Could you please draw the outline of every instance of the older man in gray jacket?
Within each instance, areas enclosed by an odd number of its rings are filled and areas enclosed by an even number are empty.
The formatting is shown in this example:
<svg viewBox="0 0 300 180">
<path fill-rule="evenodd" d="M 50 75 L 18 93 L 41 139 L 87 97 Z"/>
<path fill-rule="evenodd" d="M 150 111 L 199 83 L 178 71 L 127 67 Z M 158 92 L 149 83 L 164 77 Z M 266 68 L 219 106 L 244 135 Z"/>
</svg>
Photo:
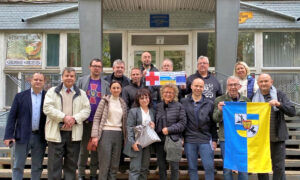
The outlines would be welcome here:
<svg viewBox="0 0 300 180">
<path fill-rule="evenodd" d="M 91 113 L 87 120 L 83 122 L 83 135 L 81 143 L 79 160 L 78 162 L 79 180 L 85 180 L 85 170 L 88 157 L 89 153 L 87 149 L 87 145 L 89 140 L 91 136 L 91 131 L 95 112 L 100 101 L 102 96 L 110 93 L 109 88 L 109 84 L 101 75 L 103 69 L 103 65 L 102 60 L 94 58 L 96 59 L 91 60 L 89 68 L 90 70 L 90 75 L 87 75 L 80 78 L 77 83 L 77 86 L 85 91 L 87 95 L 90 102 Z M 90 175 L 90 179 L 97 179 L 96 176 L 98 162 L 97 151 L 91 152 Z"/>
</svg>

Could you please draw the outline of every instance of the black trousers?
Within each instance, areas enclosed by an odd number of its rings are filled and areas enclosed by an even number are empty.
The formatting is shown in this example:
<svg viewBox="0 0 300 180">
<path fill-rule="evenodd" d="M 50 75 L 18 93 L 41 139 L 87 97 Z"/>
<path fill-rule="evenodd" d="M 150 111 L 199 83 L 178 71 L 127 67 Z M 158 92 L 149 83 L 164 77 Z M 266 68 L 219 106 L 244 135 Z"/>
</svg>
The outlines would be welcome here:
<svg viewBox="0 0 300 180">
<path fill-rule="evenodd" d="M 167 180 L 167 170 L 169 166 L 167 165 L 170 165 L 171 169 L 171 180 L 175 180 L 179 179 L 179 162 L 173 162 L 171 161 L 167 162 L 166 157 L 166 153 L 164 150 L 165 136 L 160 136 L 161 140 L 161 142 L 158 142 L 154 144 L 155 146 L 159 170 L 159 172 L 160 180 Z"/>
<path fill-rule="evenodd" d="M 62 169 L 64 172 L 64 179 L 67 180 L 75 180 L 76 178 L 76 171 L 79 154 L 80 148 L 80 141 L 72 141 L 72 131 L 61 131 L 61 143 L 52 142 L 48 142 L 48 179 L 51 180 L 61 180 L 62 178 Z"/>
<path fill-rule="evenodd" d="M 273 176 L 273 180 L 284 180 L 286 179 L 285 172 L 285 161 L 286 153 L 285 142 L 283 141 L 279 141 L 281 142 L 270 142 L 271 157 L 272 161 Z M 269 180 L 269 174 L 265 173 L 261 173 L 259 174 L 258 175 L 258 179 L 261 180 Z"/>
</svg>

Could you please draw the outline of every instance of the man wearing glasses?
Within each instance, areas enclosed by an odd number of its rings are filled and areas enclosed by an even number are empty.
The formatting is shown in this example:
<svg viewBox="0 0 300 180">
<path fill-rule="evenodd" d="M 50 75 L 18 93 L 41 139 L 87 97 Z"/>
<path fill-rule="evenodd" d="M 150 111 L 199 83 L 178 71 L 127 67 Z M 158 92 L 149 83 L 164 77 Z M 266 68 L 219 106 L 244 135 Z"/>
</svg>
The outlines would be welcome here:
<svg viewBox="0 0 300 180">
<path fill-rule="evenodd" d="M 216 98 L 215 103 L 213 116 L 213 120 L 217 123 L 219 124 L 219 128 L 218 135 L 220 143 L 221 152 L 223 160 L 224 160 L 225 150 L 225 145 L 224 128 L 222 111 L 224 104 L 225 106 L 225 101 L 242 102 L 248 102 L 250 101 L 247 97 L 241 96 L 238 92 L 241 87 L 240 83 L 238 78 L 234 76 L 230 76 L 227 80 L 227 93 L 223 95 Z M 223 172 L 224 180 L 233 180 L 233 177 L 232 170 L 223 167 Z M 238 172 L 238 180 L 248 180 L 248 173 L 246 172 Z M 227 140 L 230 141 L 230 139 Z"/>
<path fill-rule="evenodd" d="M 91 130 L 95 113 L 102 96 L 110 93 L 109 88 L 109 84 L 101 75 L 103 69 L 103 65 L 102 60 L 95 58 L 91 60 L 89 68 L 90 70 L 90 74 L 82 77 L 78 79 L 77 86 L 85 91 L 87 95 L 90 102 L 91 111 L 90 115 L 87 120 L 83 122 L 83 134 L 80 148 L 80 152 L 78 164 L 78 180 L 85 180 L 85 170 L 88 158 L 89 153 L 87 149 L 87 145 L 89 140 L 91 136 Z M 97 179 L 97 175 L 98 161 L 97 152 L 91 152 L 90 173 L 90 179 Z"/>
<path fill-rule="evenodd" d="M 205 85 L 204 89 L 203 94 L 206 98 L 210 99 L 214 102 L 215 98 L 222 95 L 222 92 L 220 84 L 216 78 L 208 71 L 209 65 L 209 61 L 208 57 L 204 56 L 200 56 L 198 59 L 197 64 L 197 69 L 196 73 L 189 76 L 187 80 L 187 88 L 185 94 L 188 94 L 192 92 L 191 87 L 191 85 L 194 79 L 199 78 L 200 78 L 204 81 Z"/>
</svg>

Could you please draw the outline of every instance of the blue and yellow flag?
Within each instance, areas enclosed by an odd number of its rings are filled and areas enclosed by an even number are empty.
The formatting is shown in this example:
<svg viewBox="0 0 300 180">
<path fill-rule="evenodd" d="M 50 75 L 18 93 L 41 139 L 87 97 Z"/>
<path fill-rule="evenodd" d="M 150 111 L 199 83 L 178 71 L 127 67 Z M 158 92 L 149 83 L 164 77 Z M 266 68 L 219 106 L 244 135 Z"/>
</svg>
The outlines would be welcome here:
<svg viewBox="0 0 300 180">
<path fill-rule="evenodd" d="M 270 113 L 271 109 L 269 104 L 267 103 L 225 102 L 225 106 L 223 106 L 223 116 L 225 139 L 225 151 L 224 168 L 241 171 L 241 172 L 262 173 L 267 173 L 272 171 L 271 159 L 270 152 Z"/>
</svg>

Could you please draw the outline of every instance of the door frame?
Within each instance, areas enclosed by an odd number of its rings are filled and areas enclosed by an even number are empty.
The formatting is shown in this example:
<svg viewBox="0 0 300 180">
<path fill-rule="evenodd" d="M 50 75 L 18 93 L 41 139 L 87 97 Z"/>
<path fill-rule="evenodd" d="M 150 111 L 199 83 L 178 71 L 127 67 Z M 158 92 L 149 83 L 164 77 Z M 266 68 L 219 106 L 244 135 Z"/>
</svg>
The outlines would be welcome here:
<svg viewBox="0 0 300 180">
<path fill-rule="evenodd" d="M 128 37 L 127 35 L 128 41 L 128 59 L 127 68 L 129 73 L 134 66 L 134 51 L 156 51 L 156 62 L 155 66 L 159 69 L 161 68 L 161 64 L 163 59 L 163 53 L 161 53 L 165 50 L 184 50 L 185 52 L 185 70 L 187 74 L 191 74 L 193 69 L 192 62 L 193 53 L 192 52 L 193 48 L 192 47 L 193 44 L 192 39 L 192 32 L 190 31 L 174 31 L 170 32 L 162 31 L 157 31 L 153 32 L 128 32 Z M 188 35 L 188 45 L 132 45 L 132 36 L 135 35 Z"/>
</svg>

